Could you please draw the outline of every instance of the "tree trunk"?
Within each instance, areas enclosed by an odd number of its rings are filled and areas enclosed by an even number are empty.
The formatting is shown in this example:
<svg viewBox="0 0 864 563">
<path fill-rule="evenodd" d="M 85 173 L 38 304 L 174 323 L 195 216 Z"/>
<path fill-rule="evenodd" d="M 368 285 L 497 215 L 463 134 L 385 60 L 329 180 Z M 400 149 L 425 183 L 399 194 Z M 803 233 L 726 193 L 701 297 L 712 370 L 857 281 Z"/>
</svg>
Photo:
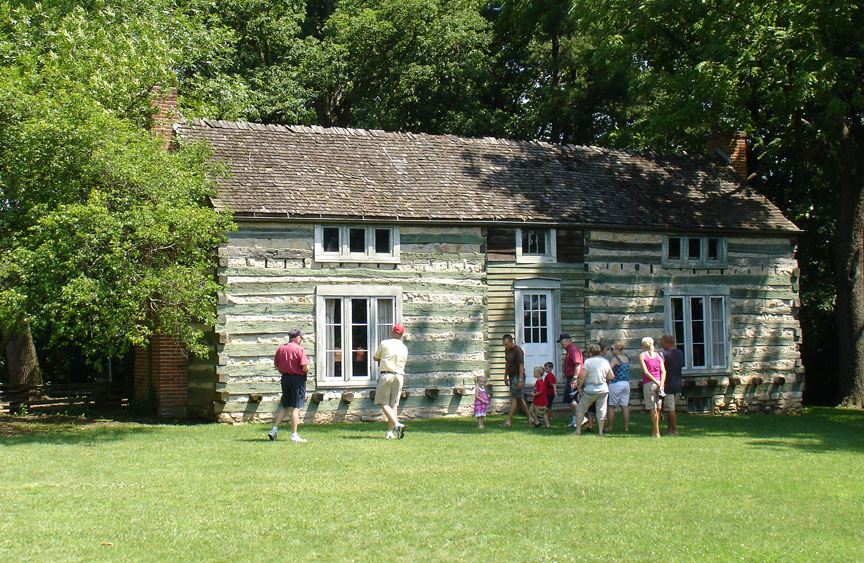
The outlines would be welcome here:
<svg viewBox="0 0 864 563">
<path fill-rule="evenodd" d="M 864 408 L 864 320 L 864 244 L 864 177 L 858 169 L 862 161 L 854 144 L 848 137 L 842 144 L 840 161 L 848 164 L 840 174 L 840 207 L 835 238 L 835 250 L 837 293 L 835 308 L 839 339 L 839 382 L 838 397 L 840 406 Z"/>
<path fill-rule="evenodd" d="M 3 328 L 3 340 L 7 341 L 6 348 L 7 365 L 10 385 L 42 385 L 42 379 L 38 361 L 30 330 L 29 323 L 21 321 L 16 327 L 9 329 Z"/>
</svg>

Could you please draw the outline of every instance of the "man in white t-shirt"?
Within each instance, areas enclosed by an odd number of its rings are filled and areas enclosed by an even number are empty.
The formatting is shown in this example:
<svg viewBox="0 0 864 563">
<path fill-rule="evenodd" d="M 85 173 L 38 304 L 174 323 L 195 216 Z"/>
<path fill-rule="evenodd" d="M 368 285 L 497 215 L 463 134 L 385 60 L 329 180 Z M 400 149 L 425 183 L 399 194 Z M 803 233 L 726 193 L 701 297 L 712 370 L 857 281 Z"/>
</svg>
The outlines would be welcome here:
<svg viewBox="0 0 864 563">
<path fill-rule="evenodd" d="M 380 405 L 388 421 L 387 439 L 404 438 L 405 425 L 399 423 L 397 413 L 403 382 L 408 353 L 405 344 L 401 341 L 405 330 L 402 324 L 394 324 L 391 333 L 391 338 L 381 342 L 374 355 L 374 359 L 379 363 L 379 373 L 374 403 Z"/>
</svg>

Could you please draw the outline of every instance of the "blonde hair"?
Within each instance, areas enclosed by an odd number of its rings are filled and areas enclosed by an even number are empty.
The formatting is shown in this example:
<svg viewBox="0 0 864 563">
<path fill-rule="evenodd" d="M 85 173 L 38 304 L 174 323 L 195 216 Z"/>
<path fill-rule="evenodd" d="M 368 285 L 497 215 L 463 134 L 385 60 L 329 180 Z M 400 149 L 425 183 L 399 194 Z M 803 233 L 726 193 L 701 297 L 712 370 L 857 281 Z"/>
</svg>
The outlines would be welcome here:
<svg viewBox="0 0 864 563">
<path fill-rule="evenodd" d="M 654 339 L 651 337 L 645 337 L 641 340 L 643 349 L 650 350 L 651 353 L 654 353 L 655 349 L 654 343 Z"/>
<path fill-rule="evenodd" d="M 544 367 L 542 366 L 535 366 L 534 371 L 535 380 L 537 377 L 538 372 L 542 378 L 544 371 Z"/>
<path fill-rule="evenodd" d="M 485 386 L 487 379 L 485 375 L 479 375 L 475 377 L 475 384 L 481 386 Z"/>
<path fill-rule="evenodd" d="M 588 348 L 588 352 L 589 356 L 596 356 L 600 354 L 601 352 L 601 346 L 598 344 L 591 344 Z"/>
<path fill-rule="evenodd" d="M 621 341 L 620 341 L 613 343 L 612 347 L 617 350 L 622 351 L 625 349 L 625 342 Z"/>
</svg>

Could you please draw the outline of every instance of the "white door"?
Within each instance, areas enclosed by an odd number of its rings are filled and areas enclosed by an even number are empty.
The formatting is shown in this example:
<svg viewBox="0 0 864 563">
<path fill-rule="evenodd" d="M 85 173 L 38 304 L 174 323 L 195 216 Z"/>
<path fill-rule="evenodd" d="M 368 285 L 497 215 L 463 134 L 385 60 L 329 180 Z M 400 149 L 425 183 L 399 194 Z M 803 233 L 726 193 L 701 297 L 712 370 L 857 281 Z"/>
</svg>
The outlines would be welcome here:
<svg viewBox="0 0 864 563">
<path fill-rule="evenodd" d="M 550 361 L 555 363 L 555 338 L 553 324 L 555 312 L 553 308 L 552 290 L 536 289 L 517 289 L 515 293 L 516 312 L 517 342 L 523 349 L 526 380 L 525 387 L 526 391 L 530 391 L 533 387 L 535 380 L 533 376 L 534 366 L 541 366 Z"/>
</svg>

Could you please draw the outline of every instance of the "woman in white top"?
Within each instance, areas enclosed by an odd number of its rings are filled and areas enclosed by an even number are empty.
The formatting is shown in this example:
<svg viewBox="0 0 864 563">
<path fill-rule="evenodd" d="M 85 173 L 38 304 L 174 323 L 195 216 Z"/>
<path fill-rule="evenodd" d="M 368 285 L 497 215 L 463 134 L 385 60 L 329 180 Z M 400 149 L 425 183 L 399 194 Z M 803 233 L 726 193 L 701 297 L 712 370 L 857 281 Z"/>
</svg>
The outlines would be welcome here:
<svg viewBox="0 0 864 563">
<path fill-rule="evenodd" d="M 577 407 L 576 420 L 580 421 L 591 404 L 597 404 L 598 436 L 603 436 L 607 407 L 607 398 L 609 391 L 608 382 L 615 377 L 609 363 L 604 357 L 600 356 L 601 350 L 600 345 L 593 344 L 588 347 L 589 358 L 584 362 L 578 381 L 577 386 L 580 391 L 580 399 Z M 581 425 L 577 425 L 574 435 L 581 435 Z"/>
</svg>

